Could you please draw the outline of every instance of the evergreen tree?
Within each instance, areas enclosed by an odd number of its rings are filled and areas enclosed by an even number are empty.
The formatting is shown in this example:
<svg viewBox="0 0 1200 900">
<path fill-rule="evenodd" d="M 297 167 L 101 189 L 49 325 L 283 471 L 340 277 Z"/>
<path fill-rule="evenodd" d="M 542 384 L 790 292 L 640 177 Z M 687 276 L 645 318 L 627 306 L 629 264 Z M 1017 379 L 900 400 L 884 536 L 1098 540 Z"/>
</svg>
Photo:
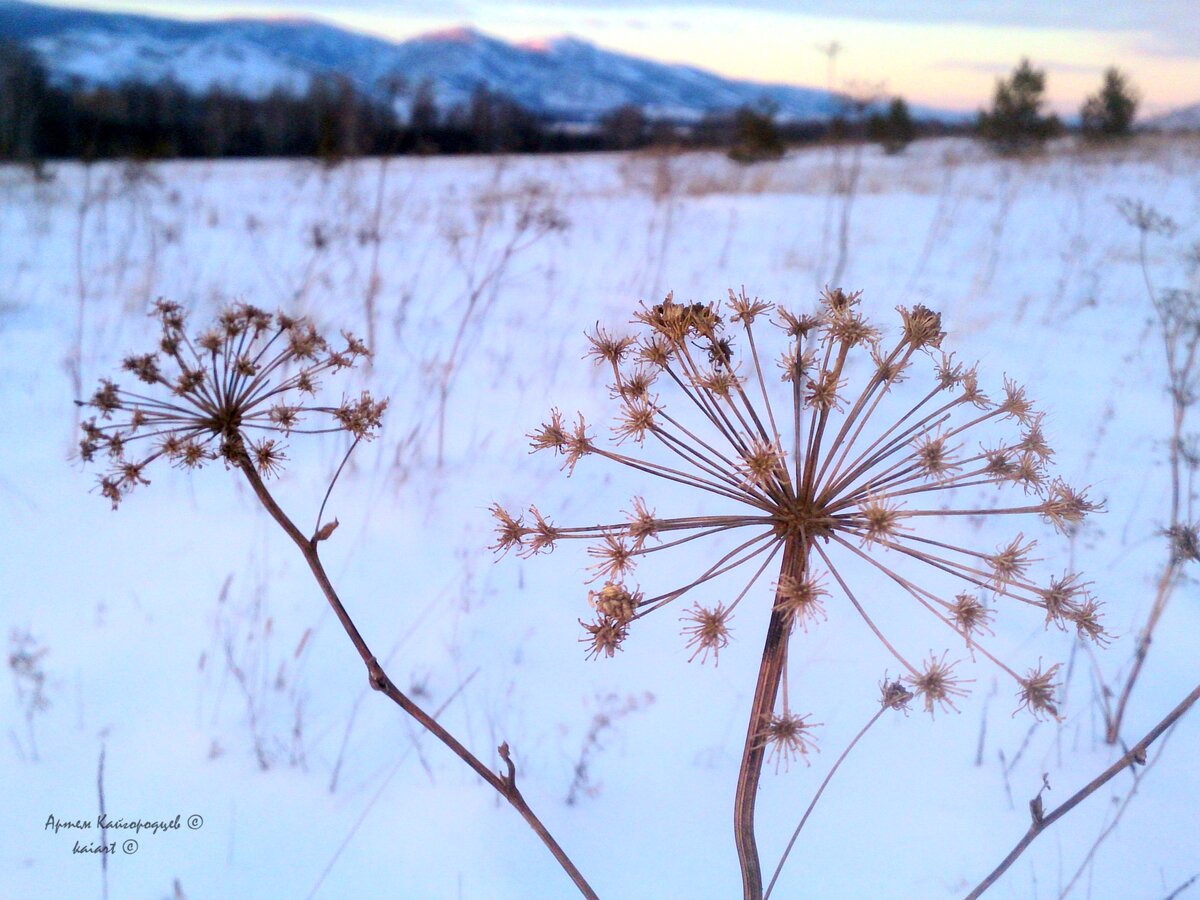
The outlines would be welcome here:
<svg viewBox="0 0 1200 900">
<path fill-rule="evenodd" d="M 1081 109 L 1082 128 L 1084 136 L 1090 140 L 1101 141 L 1124 138 L 1130 136 L 1139 98 L 1137 92 L 1130 83 L 1126 75 L 1115 67 L 1111 67 L 1105 71 L 1103 85 L 1098 93 L 1087 98 Z"/>
<path fill-rule="evenodd" d="M 779 159 L 785 151 L 785 144 L 774 120 L 776 108 L 767 101 L 757 107 L 745 106 L 737 110 L 734 117 L 734 142 L 728 154 L 731 159 L 743 163 L 751 163 L 761 161 Z"/>
<path fill-rule="evenodd" d="M 881 144 L 888 155 L 900 153 L 912 142 L 915 136 L 915 128 L 906 103 L 901 97 L 895 97 L 889 105 L 886 114 L 874 113 L 868 119 L 868 135 L 871 140 Z"/>
<path fill-rule="evenodd" d="M 1025 57 L 1009 79 L 998 79 L 991 111 L 980 111 L 978 126 L 980 135 L 1002 154 L 1020 153 L 1039 147 L 1059 130 L 1058 117 L 1042 115 L 1043 94 L 1045 89 L 1045 71 L 1032 68 L 1029 60 Z"/>
</svg>

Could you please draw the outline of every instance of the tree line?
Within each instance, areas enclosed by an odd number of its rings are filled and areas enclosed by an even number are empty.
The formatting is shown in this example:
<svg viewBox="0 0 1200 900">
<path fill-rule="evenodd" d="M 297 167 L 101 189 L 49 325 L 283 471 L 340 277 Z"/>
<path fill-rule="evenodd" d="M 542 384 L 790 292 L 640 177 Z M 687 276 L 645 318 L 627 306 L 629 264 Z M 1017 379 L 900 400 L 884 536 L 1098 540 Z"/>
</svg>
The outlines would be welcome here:
<svg viewBox="0 0 1200 900">
<path fill-rule="evenodd" d="M 819 141 L 871 141 L 896 154 L 919 136 L 974 132 L 1003 154 L 1030 151 L 1064 129 L 1056 117 L 1042 113 L 1045 74 L 1024 59 L 1009 78 L 998 81 L 991 109 L 981 112 L 975 126 L 914 121 L 903 98 L 846 103 L 846 110 L 825 122 L 781 122 L 769 103 L 713 114 L 685 127 L 649 119 L 634 105 L 613 109 L 593 127 L 572 129 L 546 120 L 504 95 L 480 85 L 465 102 L 445 112 L 436 105 L 432 83 L 423 82 L 407 93 L 399 82 L 377 95 L 365 93 L 342 75 L 313 76 L 304 94 L 276 90 L 254 99 L 217 86 L 199 94 L 171 81 L 100 86 L 53 83 L 35 53 L 18 43 L 0 41 L 0 160 L 207 157 L 314 157 L 329 162 L 362 155 L 412 154 L 525 153 L 636 149 L 656 144 L 727 149 L 732 159 L 746 163 L 781 157 L 788 146 Z M 1138 96 L 1123 73 L 1110 68 L 1100 91 L 1086 101 L 1081 111 L 1082 133 L 1095 141 L 1123 138 L 1131 132 Z M 406 99 L 407 116 L 397 113 L 401 95 Z"/>
</svg>

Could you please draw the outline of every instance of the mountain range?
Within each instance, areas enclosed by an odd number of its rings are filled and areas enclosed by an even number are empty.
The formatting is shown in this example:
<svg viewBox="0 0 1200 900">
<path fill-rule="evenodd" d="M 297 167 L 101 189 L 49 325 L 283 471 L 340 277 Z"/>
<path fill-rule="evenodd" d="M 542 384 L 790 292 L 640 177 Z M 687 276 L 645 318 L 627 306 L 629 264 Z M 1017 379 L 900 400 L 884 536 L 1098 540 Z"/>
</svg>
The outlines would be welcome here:
<svg viewBox="0 0 1200 900">
<path fill-rule="evenodd" d="M 0 0 L 0 38 L 23 42 L 38 54 L 53 80 L 62 83 L 74 80 L 90 86 L 172 79 L 197 93 L 216 87 L 258 98 L 276 89 L 302 93 L 314 77 L 334 73 L 347 77 L 360 89 L 383 97 L 389 85 L 406 84 L 410 97 L 414 86 L 429 81 L 438 107 L 448 109 L 467 100 L 480 84 L 510 97 L 549 120 L 592 123 L 617 106 L 634 104 L 652 118 L 688 123 L 714 112 L 767 101 L 783 120 L 825 120 L 840 110 L 844 98 L 821 89 L 735 80 L 687 65 L 667 64 L 610 51 L 571 36 L 513 44 L 465 27 L 394 42 L 305 19 L 238 19 L 189 21 L 46 6 L 11 0 Z M 957 120 L 963 115 L 919 106 L 911 108 L 916 117 Z"/>
</svg>

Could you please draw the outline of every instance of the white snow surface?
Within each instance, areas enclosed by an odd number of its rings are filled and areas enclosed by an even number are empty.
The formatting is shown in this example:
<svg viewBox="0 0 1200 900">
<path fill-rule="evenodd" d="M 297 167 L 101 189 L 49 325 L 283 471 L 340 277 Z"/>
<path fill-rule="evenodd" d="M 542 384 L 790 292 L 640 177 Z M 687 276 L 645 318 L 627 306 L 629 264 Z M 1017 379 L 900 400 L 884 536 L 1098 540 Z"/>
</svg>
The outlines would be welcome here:
<svg viewBox="0 0 1200 900">
<path fill-rule="evenodd" d="M 552 457 L 529 454 L 526 436 L 554 405 L 603 429 L 616 413 L 603 371 L 582 358 L 595 321 L 623 332 L 640 300 L 721 300 L 732 286 L 803 311 L 833 270 L 840 199 L 830 195 L 834 151 L 821 147 L 746 169 L 710 154 L 362 160 L 330 170 L 293 160 L 50 165 L 47 183 L 16 167 L 0 168 L 0 556 L 4 631 L 32 634 L 49 706 L 28 714 L 15 680 L 3 693 L 1 897 L 101 897 L 101 859 L 71 850 L 99 833 L 47 830 L 47 819 L 94 819 L 101 748 L 106 810 L 116 819 L 203 818 L 201 828 L 135 836 L 139 847 L 108 859 L 108 897 L 563 898 L 573 887 L 520 818 L 443 747 L 367 688 L 365 671 L 298 554 L 240 481 L 218 464 L 188 475 L 160 463 L 116 513 L 94 490 L 96 472 L 74 462 L 76 398 L 156 340 L 147 307 L 159 295 L 185 303 L 198 326 L 224 303 L 241 299 L 374 336 L 375 365 L 329 381 L 333 397 L 366 388 L 392 399 L 381 438 L 358 451 L 328 502 L 340 525 L 322 552 L 347 608 L 394 678 L 490 765 L 507 740 L 524 794 L 603 898 L 740 897 L 731 821 L 735 780 L 771 597 L 768 576 L 741 603 L 719 666 L 692 661 L 679 628 L 691 596 L 639 621 L 615 659 L 585 660 L 578 619 L 588 618 L 586 553 L 570 544 L 537 559 L 494 558 L 489 504 L 534 505 L 560 525 L 617 521 L 636 494 L 664 515 L 705 514 L 721 504 L 591 456 L 568 479 Z M 1126 674 L 1165 556 L 1170 418 L 1164 362 L 1137 258 L 1137 237 L 1113 201 L 1133 197 L 1172 217 L 1180 233 L 1148 242 L 1154 284 L 1187 288 L 1186 250 L 1200 239 L 1200 159 L 1195 144 L 1167 140 L 1086 155 L 1060 144 L 1039 160 L 999 162 L 971 143 L 939 140 L 890 158 L 868 149 L 849 221 L 845 287 L 864 290 L 864 309 L 895 333 L 895 305 L 922 302 L 943 313 L 947 349 L 979 364 L 983 387 L 997 393 L 1005 375 L 1024 383 L 1043 411 L 1060 473 L 1108 502 L 1072 542 L 1032 517 L 933 520 L 929 533 L 989 551 L 1019 530 L 1038 541 L 1037 579 L 1077 568 L 1104 602 L 1113 645 L 1092 652 L 1030 610 L 1002 601 L 986 647 L 1017 670 L 1062 661 L 1066 695 L 1059 724 L 1015 714 L 1015 683 L 895 587 L 848 560 L 844 571 L 891 641 L 913 659 L 948 649 L 973 689 L 953 713 L 886 714 L 847 759 L 805 827 L 773 897 L 960 898 L 1002 859 L 1029 825 L 1028 803 L 1048 777 L 1047 810 L 1068 798 L 1120 755 L 1103 741 L 1098 685 Z M 1082 865 L 1070 897 L 1163 897 L 1200 872 L 1200 712 L 1194 711 L 1153 749 L 1136 794 L 1089 863 L 1084 861 L 1133 783 L 1125 772 L 1044 833 L 988 894 L 998 898 L 1056 897 Z M 826 620 L 792 637 L 789 703 L 817 723 L 818 753 L 762 780 L 757 834 L 769 871 L 829 766 L 877 708 L 878 682 L 898 665 L 836 590 Z M 1191 580 L 1180 585 L 1158 629 L 1124 727 L 1131 743 L 1161 719 L 1197 682 L 1200 606 Z M 300 522 L 312 521 L 346 442 L 295 435 L 275 492 Z M 647 591 L 677 587 L 730 546 L 716 538 L 649 555 L 637 570 Z M 482 282 L 449 392 L 438 465 L 438 383 L 472 290 Z M 510 246 L 522 205 L 557 210 L 567 228 Z M 612 719 L 586 757 L 586 788 L 565 803 L 590 730 L 601 715 Z M 696 599 L 715 604 L 745 583 L 732 575 L 697 589 Z"/>
</svg>

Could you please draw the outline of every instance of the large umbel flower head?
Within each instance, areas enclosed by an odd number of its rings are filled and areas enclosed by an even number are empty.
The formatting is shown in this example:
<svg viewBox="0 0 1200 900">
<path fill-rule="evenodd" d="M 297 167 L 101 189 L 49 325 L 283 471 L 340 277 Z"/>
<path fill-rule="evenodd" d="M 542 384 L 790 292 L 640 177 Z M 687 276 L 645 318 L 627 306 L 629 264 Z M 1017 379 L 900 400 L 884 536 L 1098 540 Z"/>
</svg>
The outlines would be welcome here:
<svg viewBox="0 0 1200 900">
<path fill-rule="evenodd" d="M 336 348 L 323 337 L 309 319 L 269 313 L 243 302 L 224 309 L 209 329 L 190 336 L 186 331 L 186 312 L 176 303 L 159 299 L 151 313 L 162 325 L 157 351 L 126 357 L 122 368 L 141 384 L 133 391 L 105 378 L 89 400 L 78 402 L 97 414 L 83 422 L 78 454 L 84 462 L 107 460 L 109 471 L 99 477 L 99 489 L 115 508 L 137 486 L 149 483 L 144 470 L 160 457 L 189 470 L 221 457 L 227 465 L 250 465 L 262 476 L 274 475 L 286 460 L 282 438 L 299 433 L 348 432 L 357 439 L 370 439 L 380 424 L 387 401 L 376 401 L 365 391 L 356 399 L 345 398 L 336 406 L 318 406 L 313 402 L 324 374 L 350 368 L 370 353 L 362 342 L 347 332 L 342 332 L 343 344 Z"/>
<path fill-rule="evenodd" d="M 922 306 L 899 308 L 899 333 L 888 338 L 860 312 L 860 295 L 827 289 L 812 314 L 800 314 L 730 291 L 728 306 L 667 300 L 635 311 L 638 336 L 615 336 L 598 326 L 589 337 L 591 359 L 612 371 L 612 395 L 620 406 L 609 443 L 598 441 L 581 415 L 570 419 L 557 410 L 530 436 L 533 448 L 560 455 L 569 473 L 583 457 L 598 457 L 702 491 L 727 509 L 709 515 L 672 518 L 658 515 L 642 497 L 636 497 L 622 519 L 601 525 L 566 527 L 551 523 L 534 506 L 523 516 L 492 507 L 499 524 L 496 551 L 535 555 L 565 540 L 588 540 L 595 588 L 588 593 L 595 613 L 583 636 L 591 656 L 613 656 L 637 620 L 740 566 L 752 573 L 746 584 L 726 591 L 714 607 L 695 605 L 683 615 L 683 632 L 694 655 L 716 657 L 729 640 L 731 618 L 775 559 L 781 557 L 771 612 L 786 630 L 814 628 L 837 604 L 852 607 L 907 672 L 906 680 L 928 709 L 950 707 L 964 692 L 953 662 L 935 653 L 916 663 L 883 635 L 848 577 L 847 561 L 876 570 L 910 601 L 951 630 L 971 654 L 981 653 L 1014 678 L 1020 703 L 1037 714 L 1057 715 L 1051 670 L 1018 674 L 979 643 L 998 607 L 1013 603 L 1038 609 L 1047 621 L 1096 641 L 1104 638 L 1095 601 L 1078 575 L 1068 573 L 1039 586 L 1029 574 L 1035 542 L 1018 533 L 999 547 L 964 548 L 941 538 L 935 528 L 939 517 L 1025 517 L 1069 532 L 1096 506 L 1055 475 L 1041 419 L 1021 388 L 1007 379 L 995 400 L 981 389 L 977 372 L 944 353 L 940 315 Z M 696 539 L 732 537 L 732 548 L 712 553 L 712 565 L 672 590 L 647 597 L 632 580 L 641 559 Z M 1015 503 L 979 502 L 980 486 L 1017 494 Z M 775 366 L 761 344 L 763 325 L 781 345 Z M 936 576 L 937 591 L 922 585 L 921 571 Z"/>
</svg>

